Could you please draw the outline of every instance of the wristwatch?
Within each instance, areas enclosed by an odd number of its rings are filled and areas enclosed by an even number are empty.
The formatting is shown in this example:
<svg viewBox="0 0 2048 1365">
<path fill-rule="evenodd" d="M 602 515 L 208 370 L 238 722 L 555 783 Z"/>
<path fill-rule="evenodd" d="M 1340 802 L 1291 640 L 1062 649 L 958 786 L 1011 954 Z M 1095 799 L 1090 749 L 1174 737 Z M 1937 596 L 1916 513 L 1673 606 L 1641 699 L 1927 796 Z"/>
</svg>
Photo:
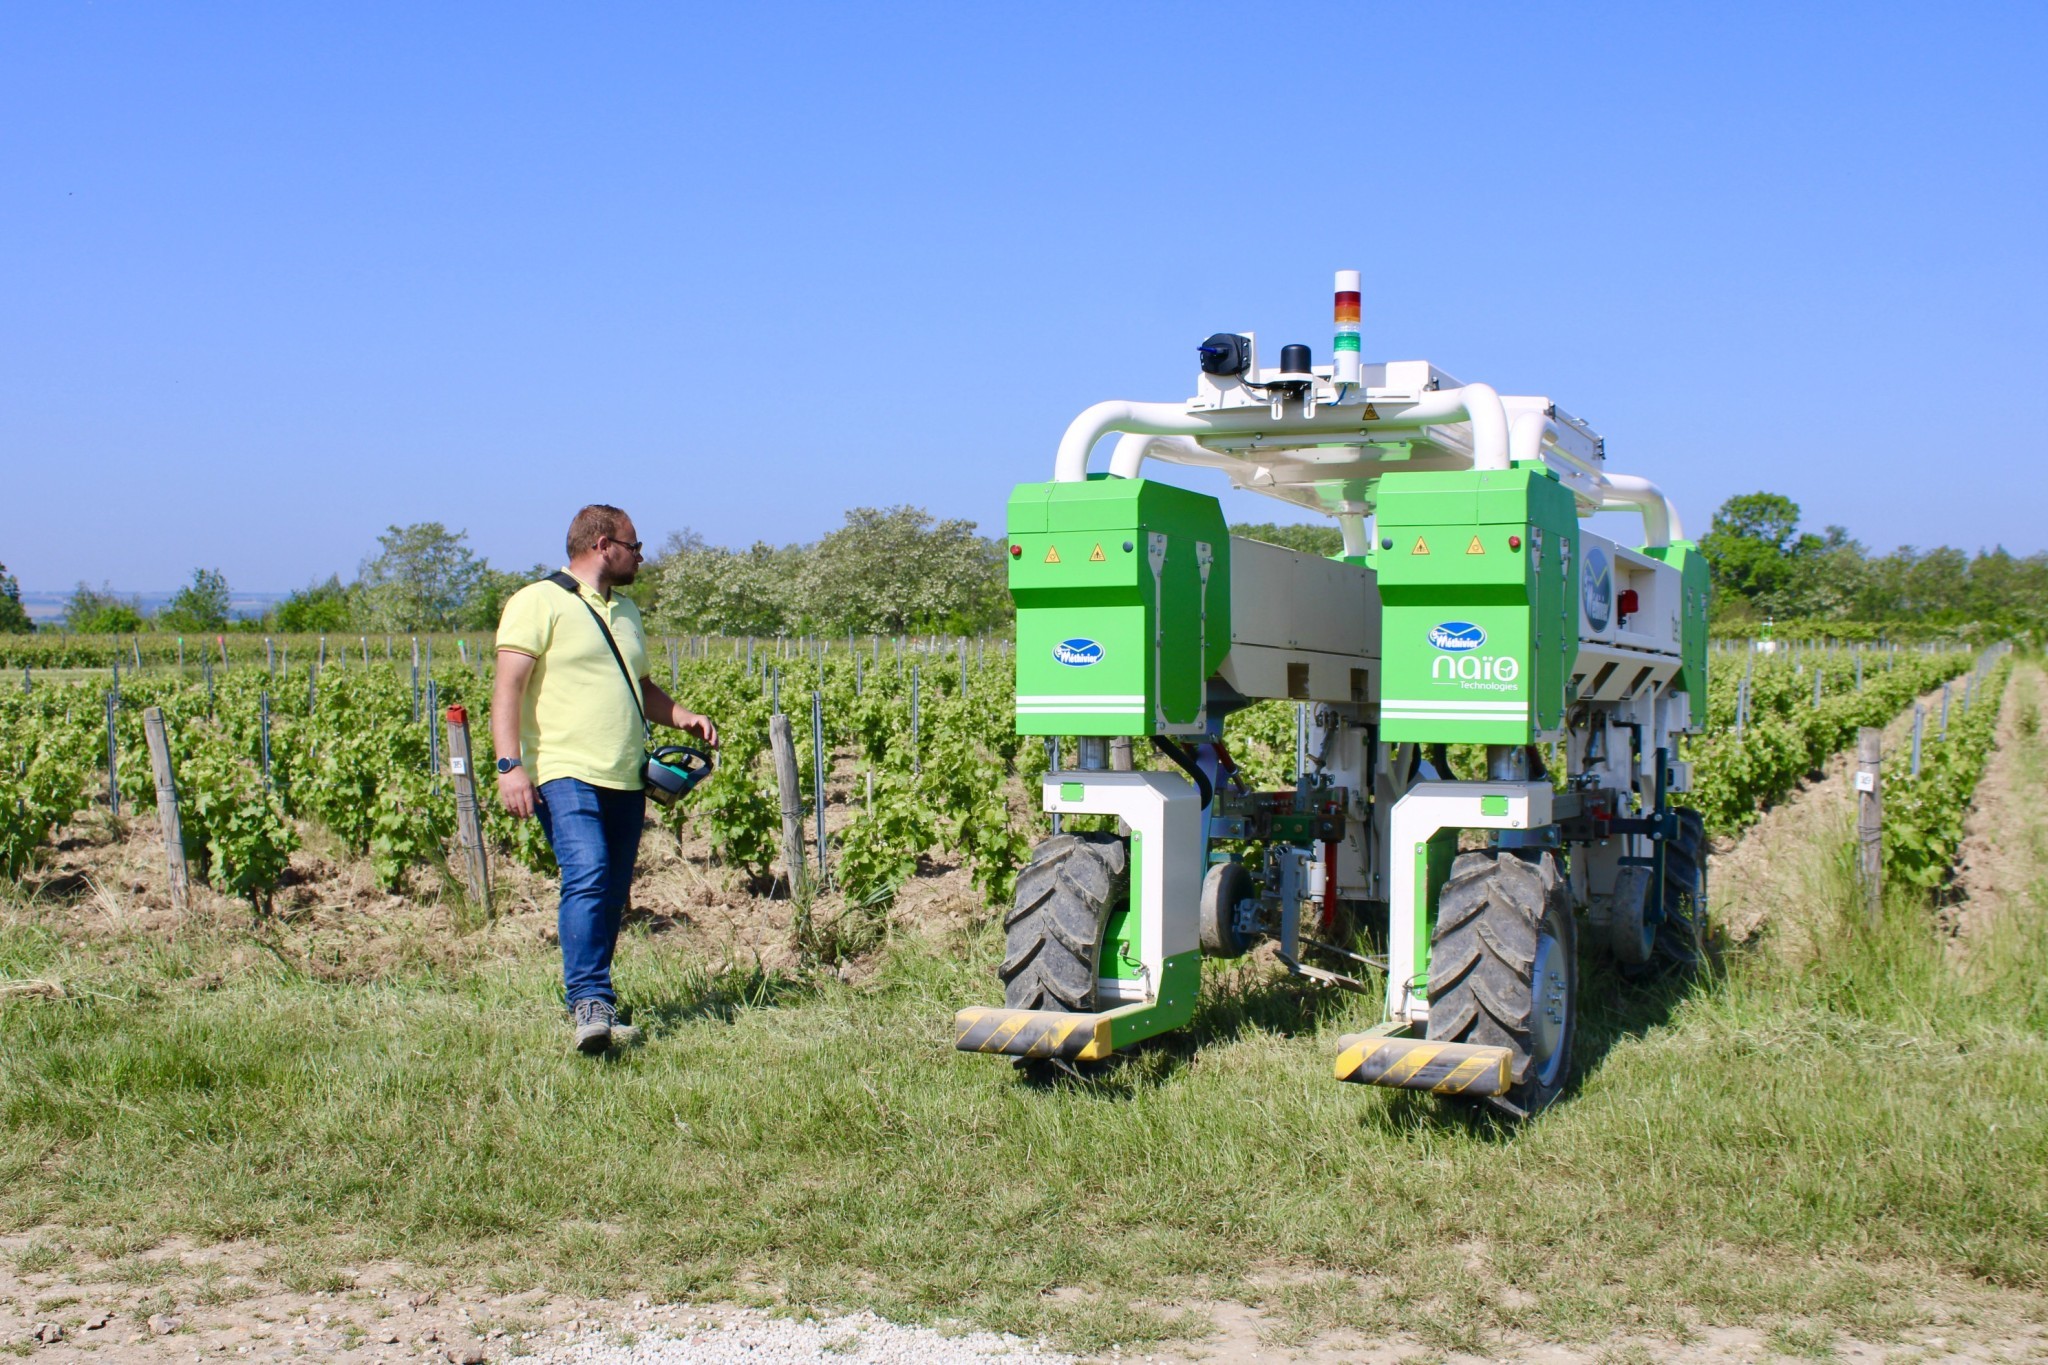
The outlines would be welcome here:
<svg viewBox="0 0 2048 1365">
<path fill-rule="evenodd" d="M 507 773 L 521 766 L 521 759 L 502 757 L 497 760 L 497 770 L 500 775 Z"/>
</svg>

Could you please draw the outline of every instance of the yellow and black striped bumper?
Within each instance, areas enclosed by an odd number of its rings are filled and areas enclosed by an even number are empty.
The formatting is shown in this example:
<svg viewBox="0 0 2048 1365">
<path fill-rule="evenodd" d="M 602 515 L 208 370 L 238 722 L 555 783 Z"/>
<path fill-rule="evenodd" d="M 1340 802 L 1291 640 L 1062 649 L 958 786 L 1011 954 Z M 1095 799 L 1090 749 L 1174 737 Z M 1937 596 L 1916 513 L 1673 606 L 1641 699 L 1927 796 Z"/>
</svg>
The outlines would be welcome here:
<svg viewBox="0 0 2048 1365">
<path fill-rule="evenodd" d="M 1334 1067 L 1337 1080 L 1430 1091 L 1439 1094 L 1483 1097 L 1503 1094 L 1509 1089 L 1511 1054 L 1508 1049 L 1367 1034 L 1345 1036 L 1339 1040 L 1340 1051 Z"/>
<path fill-rule="evenodd" d="M 1064 1060 L 1095 1060 L 1108 1056 L 1111 1050 L 1108 1015 L 975 1007 L 958 1011 L 955 1016 L 956 1048 L 962 1051 L 1000 1054 L 1026 1058 L 1056 1058 Z"/>
</svg>

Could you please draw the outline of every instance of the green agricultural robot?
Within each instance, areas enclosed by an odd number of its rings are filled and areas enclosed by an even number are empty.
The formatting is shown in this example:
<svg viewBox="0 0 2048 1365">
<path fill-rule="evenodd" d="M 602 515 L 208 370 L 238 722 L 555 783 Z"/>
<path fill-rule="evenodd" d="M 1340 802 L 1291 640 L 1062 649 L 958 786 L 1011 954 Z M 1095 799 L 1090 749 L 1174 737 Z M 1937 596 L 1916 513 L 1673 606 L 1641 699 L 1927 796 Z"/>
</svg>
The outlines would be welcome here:
<svg viewBox="0 0 2048 1365">
<path fill-rule="evenodd" d="M 1602 438 L 1545 397 L 1507 397 L 1418 361 L 1361 363 L 1357 271 L 1337 274 L 1333 364 L 1313 365 L 1308 346 L 1287 345 L 1266 369 L 1251 333 L 1218 333 L 1201 344 L 1196 394 L 1184 403 L 1101 402 L 1064 432 L 1051 481 L 1018 486 L 1008 504 L 1009 585 L 1017 607 L 1016 726 L 1022 735 L 1077 738 L 1042 788 L 1043 808 L 1055 816 L 1116 816 L 1119 832 L 1056 832 L 1036 847 L 1006 918 L 1005 1005 L 958 1011 L 956 1046 L 1056 1068 L 1099 1059 L 1190 1022 L 1203 956 L 1234 957 L 1269 939 L 1290 972 L 1384 997 L 1383 1023 L 1340 1041 L 1336 1077 L 1482 1101 L 1524 1116 L 1551 1102 L 1571 1074 L 1581 947 L 1611 955 L 1627 973 L 1698 963 L 1706 917 L 1701 825 L 1668 799 L 1689 786 L 1674 740 L 1705 722 L 1708 570 L 1664 494 L 1644 479 L 1606 472 Z M 1143 477 L 1148 461 L 1222 469 L 1232 484 L 1335 517 L 1343 552 L 1327 559 L 1229 535 L 1216 498 Z M 1228 756 L 1223 722 L 1234 711 L 1267 698 L 1298 701 L 1297 785 L 1282 791 L 1248 790 Z M 1606 508 L 1640 512 L 1645 543 L 1626 547 L 1585 530 L 1580 520 Z M 1114 740 L 1146 740 L 1180 771 L 1135 771 L 1111 758 Z M 1108 474 L 1089 472 L 1092 447 L 1119 432 Z M 1469 776 L 1451 773 L 1447 746 L 1484 746 L 1464 750 Z"/>
</svg>

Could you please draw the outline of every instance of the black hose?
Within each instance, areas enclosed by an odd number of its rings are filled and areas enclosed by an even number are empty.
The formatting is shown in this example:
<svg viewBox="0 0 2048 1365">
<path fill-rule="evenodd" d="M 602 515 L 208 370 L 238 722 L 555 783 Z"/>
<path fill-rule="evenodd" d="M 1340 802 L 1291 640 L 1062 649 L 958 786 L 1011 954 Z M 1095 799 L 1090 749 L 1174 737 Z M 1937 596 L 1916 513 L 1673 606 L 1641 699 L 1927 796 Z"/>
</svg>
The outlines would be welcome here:
<svg viewBox="0 0 2048 1365">
<path fill-rule="evenodd" d="M 1198 789 L 1200 796 L 1200 808 L 1206 810 L 1213 798 L 1213 787 L 1208 777 L 1186 749 L 1163 736 L 1155 735 L 1151 739 L 1154 747 L 1187 773 Z"/>
</svg>

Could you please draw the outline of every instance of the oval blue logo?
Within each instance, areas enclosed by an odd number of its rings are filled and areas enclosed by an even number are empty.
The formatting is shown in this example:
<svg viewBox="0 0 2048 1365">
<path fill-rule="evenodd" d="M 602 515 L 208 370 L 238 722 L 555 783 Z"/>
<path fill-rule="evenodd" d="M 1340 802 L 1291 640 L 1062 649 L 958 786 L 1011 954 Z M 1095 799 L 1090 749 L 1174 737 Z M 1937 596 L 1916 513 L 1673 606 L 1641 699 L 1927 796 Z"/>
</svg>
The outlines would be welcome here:
<svg viewBox="0 0 2048 1365">
<path fill-rule="evenodd" d="M 1428 642 L 1439 650 L 1449 652 L 1466 652 L 1482 646 L 1486 639 L 1486 632 L 1478 625 L 1470 622 L 1450 621 L 1433 626 L 1428 633 Z"/>
<path fill-rule="evenodd" d="M 1071 667 L 1088 667 L 1100 662 L 1103 656 L 1103 647 L 1096 640 L 1085 638 L 1072 638 L 1057 643 L 1053 648 L 1053 656 L 1060 664 Z"/>
<path fill-rule="evenodd" d="M 1595 631 L 1605 631 L 1611 618 L 1613 600 L 1612 576 L 1607 556 L 1598 546 L 1588 547 L 1582 562 L 1582 605 L 1589 627 Z"/>
</svg>

